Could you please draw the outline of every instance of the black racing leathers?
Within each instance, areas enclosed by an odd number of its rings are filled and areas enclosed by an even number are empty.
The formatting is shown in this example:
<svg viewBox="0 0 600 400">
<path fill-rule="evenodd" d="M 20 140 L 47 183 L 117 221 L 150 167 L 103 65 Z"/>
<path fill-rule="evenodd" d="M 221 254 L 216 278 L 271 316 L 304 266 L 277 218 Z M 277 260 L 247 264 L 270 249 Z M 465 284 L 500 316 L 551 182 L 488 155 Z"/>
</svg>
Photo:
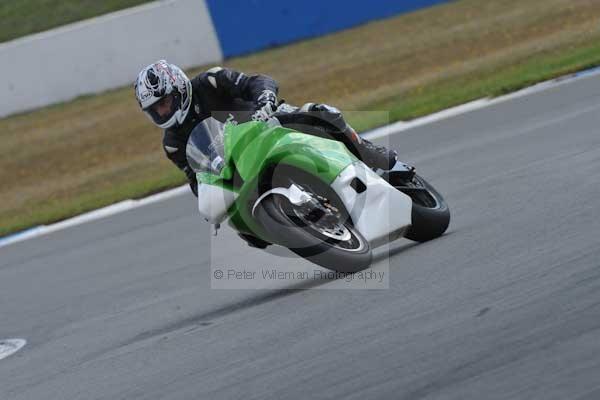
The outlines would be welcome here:
<svg viewBox="0 0 600 400">
<path fill-rule="evenodd" d="M 191 79 L 192 87 L 192 103 L 183 123 L 165 130 L 163 140 L 163 146 L 167 156 L 172 162 L 186 174 L 193 192 L 196 194 L 197 186 L 195 174 L 188 165 L 186 155 L 186 144 L 192 130 L 201 121 L 211 116 L 223 122 L 230 118 L 230 114 L 238 121 L 243 122 L 248 120 L 252 112 L 259 108 L 257 101 L 263 91 L 268 90 L 277 93 L 279 85 L 271 78 L 264 75 L 249 75 L 226 68 L 215 67 Z"/>
</svg>

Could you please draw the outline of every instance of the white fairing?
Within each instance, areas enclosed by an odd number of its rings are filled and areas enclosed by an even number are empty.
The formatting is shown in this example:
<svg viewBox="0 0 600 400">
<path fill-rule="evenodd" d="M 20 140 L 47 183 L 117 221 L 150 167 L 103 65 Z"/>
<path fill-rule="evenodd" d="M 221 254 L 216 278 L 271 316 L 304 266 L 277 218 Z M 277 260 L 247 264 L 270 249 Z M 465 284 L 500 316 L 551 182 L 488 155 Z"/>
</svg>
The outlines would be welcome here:
<svg viewBox="0 0 600 400">
<path fill-rule="evenodd" d="M 359 232 L 375 247 L 397 238 L 402 235 L 404 231 L 411 223 L 412 201 L 410 197 L 395 189 L 364 164 L 361 162 L 357 162 L 344 169 L 334 181 L 331 186 L 336 192 L 344 204 Z M 356 177 L 368 188 L 359 194 L 350 184 Z"/>
<path fill-rule="evenodd" d="M 256 208 L 263 199 L 268 196 L 274 194 L 279 194 L 285 196 L 292 204 L 296 205 L 300 205 L 306 201 L 310 200 L 310 196 L 295 184 L 293 184 L 288 188 L 283 188 L 281 187 L 272 189 L 262 194 L 255 202 L 252 209 L 252 215 L 254 216 Z"/>
<path fill-rule="evenodd" d="M 203 218 L 213 224 L 221 223 L 227 217 L 227 211 L 234 202 L 237 197 L 237 193 L 231 191 L 223 188 L 211 185 L 198 183 L 198 208 L 200 213 Z"/>
</svg>

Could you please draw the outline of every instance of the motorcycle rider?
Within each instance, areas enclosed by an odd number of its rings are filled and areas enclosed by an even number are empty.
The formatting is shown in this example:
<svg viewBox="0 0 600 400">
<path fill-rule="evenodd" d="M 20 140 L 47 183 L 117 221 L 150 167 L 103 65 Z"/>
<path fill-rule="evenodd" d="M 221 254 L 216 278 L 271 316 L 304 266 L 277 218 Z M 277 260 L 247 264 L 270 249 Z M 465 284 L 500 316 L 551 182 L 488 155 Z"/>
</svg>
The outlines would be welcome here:
<svg viewBox="0 0 600 400">
<path fill-rule="evenodd" d="M 186 148 L 188 137 L 195 126 L 204 119 L 212 116 L 223 122 L 232 117 L 241 122 L 251 119 L 257 121 L 265 121 L 275 114 L 283 126 L 294 128 L 310 134 L 324 135 L 343 142 L 352 153 L 372 168 L 386 170 L 391 169 L 396 161 L 396 153 L 381 146 L 377 146 L 359 136 L 345 121 L 340 111 L 333 107 L 322 104 L 308 103 L 299 108 L 277 101 L 278 84 L 270 77 L 263 75 L 248 75 L 228 68 L 214 67 L 190 80 L 180 68 L 164 60 L 160 60 L 144 68 L 139 74 L 135 83 L 135 95 L 141 108 L 157 126 L 164 129 L 163 146 L 167 157 L 186 174 L 193 192 L 197 197 L 197 185 L 195 173 L 187 163 Z"/>
</svg>

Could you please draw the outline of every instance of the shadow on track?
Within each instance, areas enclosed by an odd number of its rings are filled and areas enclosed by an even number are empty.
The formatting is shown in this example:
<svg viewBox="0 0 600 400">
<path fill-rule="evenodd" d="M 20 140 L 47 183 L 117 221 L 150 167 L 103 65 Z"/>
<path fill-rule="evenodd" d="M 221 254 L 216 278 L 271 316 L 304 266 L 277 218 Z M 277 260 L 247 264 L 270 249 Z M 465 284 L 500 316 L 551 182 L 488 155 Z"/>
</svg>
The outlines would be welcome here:
<svg viewBox="0 0 600 400">
<path fill-rule="evenodd" d="M 109 353 L 117 352 L 121 349 L 137 343 L 182 331 L 187 332 L 194 331 L 213 324 L 215 319 L 220 318 L 246 310 L 272 301 L 281 298 L 293 295 L 303 291 L 315 288 L 336 280 L 337 279 L 324 277 L 323 278 L 300 282 L 284 289 L 270 290 L 266 293 L 262 292 L 249 298 L 219 307 L 210 311 L 201 313 L 176 322 L 141 333 L 136 336 L 108 349 L 105 349 L 86 356 L 79 365 L 101 358 Z"/>
<path fill-rule="evenodd" d="M 206 312 L 200 313 L 176 322 L 141 333 L 109 349 L 95 353 L 85 358 L 84 362 L 90 361 L 98 358 L 107 353 L 111 353 L 120 349 L 131 345 L 137 343 L 182 331 L 186 332 L 191 332 L 213 324 L 215 319 L 221 318 L 253 308 L 272 301 L 294 295 L 298 293 L 325 285 L 338 279 L 324 276 L 323 277 L 297 283 L 289 286 L 283 289 L 276 289 L 272 290 L 266 289 L 245 299 L 222 306 Z M 373 258 L 373 262 L 377 262 L 395 255 L 420 244 L 415 242 L 410 242 L 376 253 Z"/>
<path fill-rule="evenodd" d="M 223 317 L 249 309 L 282 298 L 296 294 L 303 291 L 313 289 L 336 280 L 336 278 L 329 278 L 324 276 L 318 279 L 314 279 L 297 283 L 289 286 L 283 289 L 265 289 L 267 292 L 262 291 L 243 300 L 228 304 L 206 312 L 201 313 L 163 327 L 142 333 L 123 344 L 123 346 L 136 342 L 186 329 L 186 331 L 191 331 L 204 326 L 208 326 L 212 324 L 212 320 Z M 387 251 L 382 251 L 374 256 L 373 261 L 376 262 L 395 255 L 420 244 L 415 242 L 409 242 L 392 248 Z"/>
<path fill-rule="evenodd" d="M 251 296 L 243 300 L 228 304 L 206 312 L 201 313 L 165 326 L 142 333 L 123 343 L 119 347 L 127 346 L 136 342 L 144 341 L 152 338 L 176 332 L 185 329 L 186 332 L 192 331 L 202 327 L 212 325 L 214 319 L 220 318 L 252 308 L 272 301 L 281 298 L 294 295 L 296 293 L 315 288 L 336 280 L 336 279 L 324 277 L 323 278 L 302 282 L 292 285 L 284 289 L 270 290 L 266 293 L 262 293 Z"/>
<path fill-rule="evenodd" d="M 411 242 L 403 243 L 400 245 L 387 249 L 379 250 L 375 250 L 373 256 L 373 263 L 388 259 L 411 248 L 418 246 L 420 243 L 409 241 Z"/>
</svg>

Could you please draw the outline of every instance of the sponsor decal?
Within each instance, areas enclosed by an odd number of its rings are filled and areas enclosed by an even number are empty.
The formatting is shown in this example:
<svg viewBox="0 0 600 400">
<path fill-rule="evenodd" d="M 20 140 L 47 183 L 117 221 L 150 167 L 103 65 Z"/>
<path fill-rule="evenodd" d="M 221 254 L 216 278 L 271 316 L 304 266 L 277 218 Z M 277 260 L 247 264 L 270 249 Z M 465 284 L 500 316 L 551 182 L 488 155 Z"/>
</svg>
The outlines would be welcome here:
<svg viewBox="0 0 600 400">
<path fill-rule="evenodd" d="M 140 94 L 140 98 L 142 102 L 145 101 L 151 97 L 152 97 L 153 94 L 149 91 L 145 91 Z"/>
<path fill-rule="evenodd" d="M 235 119 L 235 118 L 231 112 L 226 120 L 226 123 L 230 123 L 234 125 L 237 125 L 238 123 Z"/>
</svg>

